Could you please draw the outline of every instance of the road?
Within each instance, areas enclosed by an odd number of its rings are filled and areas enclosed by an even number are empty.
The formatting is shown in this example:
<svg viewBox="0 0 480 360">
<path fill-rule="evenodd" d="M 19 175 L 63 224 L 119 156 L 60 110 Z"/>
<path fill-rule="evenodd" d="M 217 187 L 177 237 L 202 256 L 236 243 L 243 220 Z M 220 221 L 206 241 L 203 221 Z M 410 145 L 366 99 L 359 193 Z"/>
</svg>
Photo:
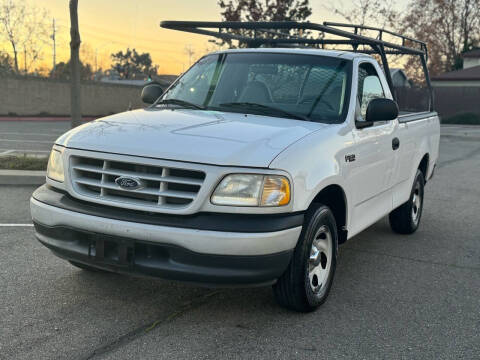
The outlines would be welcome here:
<svg viewBox="0 0 480 360">
<path fill-rule="evenodd" d="M 17 121 L 5 121 L 0 118 L 0 156 L 12 154 L 34 154 L 40 156 L 47 156 L 50 151 L 55 139 L 65 132 L 70 128 L 70 121 L 46 121 L 42 120 L 28 121 L 23 120 Z"/>
<path fill-rule="evenodd" d="M 412 236 L 395 235 L 390 231 L 387 220 L 383 219 L 341 247 L 336 277 L 329 299 L 317 312 L 300 314 L 285 310 L 276 305 L 269 287 L 250 289 L 209 289 L 155 279 L 126 277 L 113 274 L 84 272 L 55 257 L 34 240 L 32 227 L 25 226 L 0 226 L 0 359 L 245 359 L 260 358 L 285 359 L 339 358 L 348 359 L 480 359 L 480 146 L 480 128 L 449 127 L 442 130 L 440 162 L 435 177 L 427 184 L 424 212 L 420 229 Z M 0 187 L 0 224 L 29 223 L 28 199 L 33 189 L 29 187 Z"/>
</svg>

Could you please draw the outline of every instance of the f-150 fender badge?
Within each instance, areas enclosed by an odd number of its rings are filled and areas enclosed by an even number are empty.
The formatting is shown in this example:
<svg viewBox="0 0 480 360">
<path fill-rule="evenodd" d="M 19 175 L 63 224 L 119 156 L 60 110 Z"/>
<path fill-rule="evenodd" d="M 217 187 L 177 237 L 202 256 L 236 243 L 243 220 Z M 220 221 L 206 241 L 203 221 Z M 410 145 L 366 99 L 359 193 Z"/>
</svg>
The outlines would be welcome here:
<svg viewBox="0 0 480 360">
<path fill-rule="evenodd" d="M 355 154 L 347 154 L 349 155 L 345 155 L 345 161 L 347 162 L 351 162 L 355 161 L 356 157 Z"/>
</svg>

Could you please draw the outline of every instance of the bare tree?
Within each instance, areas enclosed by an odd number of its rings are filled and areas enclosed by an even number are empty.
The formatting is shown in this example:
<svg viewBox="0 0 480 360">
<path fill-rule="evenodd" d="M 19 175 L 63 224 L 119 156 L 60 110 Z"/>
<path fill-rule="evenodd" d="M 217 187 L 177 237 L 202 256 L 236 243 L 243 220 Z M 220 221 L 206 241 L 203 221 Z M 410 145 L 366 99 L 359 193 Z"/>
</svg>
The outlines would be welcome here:
<svg viewBox="0 0 480 360">
<path fill-rule="evenodd" d="M 24 61 L 23 65 L 25 72 L 40 58 L 43 46 L 48 42 L 49 30 L 49 26 L 46 20 L 48 17 L 48 12 L 44 9 L 40 9 L 24 2 L 9 0 L 0 0 L 0 27 L 3 31 L 0 31 L 0 41 L 2 39 L 10 44 L 13 54 L 14 68 L 17 73 L 20 73 L 19 53 L 23 53 Z"/>
<path fill-rule="evenodd" d="M 350 23 L 364 26 L 387 27 L 397 29 L 399 24 L 397 23 L 399 15 L 395 9 L 393 0 L 387 0 L 383 1 L 377 0 L 355 0 L 349 3 L 348 8 L 342 1 L 331 1 L 329 6 L 326 7 L 335 14 L 341 16 Z"/>
<path fill-rule="evenodd" d="M 81 42 L 79 30 L 78 17 L 78 0 L 70 0 L 69 4 L 70 18 L 71 22 L 70 35 L 71 39 L 70 44 L 70 50 L 71 56 L 70 60 L 71 72 L 71 128 L 75 127 L 81 124 L 81 116 L 82 118 L 81 108 L 80 73 L 80 66 L 79 51 Z"/>
<path fill-rule="evenodd" d="M 379 27 L 386 27 L 421 40 L 427 43 L 429 54 L 429 70 L 433 75 L 461 67 L 461 54 L 476 46 L 480 46 L 480 0 L 410 0 L 407 6 L 403 12 L 396 10 L 392 0 L 385 1 L 375 0 L 354 0 L 350 6 L 345 7 L 337 1 L 330 0 L 330 10 L 339 15 L 343 16 L 347 21 L 361 25 L 371 25 Z M 406 60 L 399 60 L 412 78 L 417 78 L 419 67 L 416 57 Z"/>
<path fill-rule="evenodd" d="M 476 46 L 480 45 L 480 4 L 478 0 L 464 0 L 463 5 L 461 9 L 461 26 L 463 34 L 463 51 L 467 51 L 476 45 Z"/>
<path fill-rule="evenodd" d="M 459 68 L 461 64 L 461 54 L 480 44 L 480 1 L 476 0 L 412 0 L 409 5 L 407 13 L 403 20 L 404 27 L 404 31 L 426 42 L 429 48 L 430 56 L 430 69 L 434 74 Z"/>
</svg>

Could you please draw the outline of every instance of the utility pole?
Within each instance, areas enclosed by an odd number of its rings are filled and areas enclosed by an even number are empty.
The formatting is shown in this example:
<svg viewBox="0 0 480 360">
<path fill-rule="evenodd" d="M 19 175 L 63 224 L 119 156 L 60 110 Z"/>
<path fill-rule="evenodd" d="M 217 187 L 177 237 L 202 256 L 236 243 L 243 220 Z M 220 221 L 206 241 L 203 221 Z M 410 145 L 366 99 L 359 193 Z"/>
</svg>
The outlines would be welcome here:
<svg viewBox="0 0 480 360">
<path fill-rule="evenodd" d="M 53 63 L 52 72 L 54 72 L 56 68 L 56 31 L 55 22 L 55 18 L 53 18 L 52 34 L 51 38 L 53 41 Z"/>
</svg>

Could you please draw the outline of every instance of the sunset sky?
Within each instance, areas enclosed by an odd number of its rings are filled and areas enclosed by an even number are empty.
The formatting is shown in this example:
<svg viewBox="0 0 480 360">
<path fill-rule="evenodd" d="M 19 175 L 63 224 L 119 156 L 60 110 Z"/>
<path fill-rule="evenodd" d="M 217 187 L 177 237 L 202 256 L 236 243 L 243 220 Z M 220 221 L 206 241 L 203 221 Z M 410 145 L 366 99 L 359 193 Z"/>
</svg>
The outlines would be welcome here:
<svg viewBox="0 0 480 360">
<path fill-rule="evenodd" d="M 79 19 L 82 42 L 81 55 L 82 61 L 95 65 L 95 54 L 97 54 L 97 65 L 104 68 L 110 66 L 110 53 L 130 47 L 142 52 L 149 52 L 152 56 L 154 63 L 159 65 L 159 73 L 166 74 L 177 74 L 189 67 L 189 58 L 186 54 L 185 47 L 190 46 L 196 51 L 192 61 L 216 47 L 205 36 L 183 33 L 170 30 L 164 30 L 159 27 L 160 20 L 221 20 L 217 0 L 106 0 L 79 0 Z M 26 0 L 38 7 L 48 9 L 51 18 L 56 20 L 57 36 L 57 62 L 69 60 L 69 22 L 68 0 Z M 310 2 L 313 9 L 313 14 L 309 20 L 313 22 L 322 22 L 326 20 L 343 20 L 325 7 L 326 1 L 314 0 Z M 44 48 L 42 59 L 36 66 L 51 68 L 52 62 L 52 43 L 47 43 Z M 6 44 L 1 44 L 0 50 L 11 51 Z M 348 7 L 349 1 L 344 0 L 345 7 Z M 407 0 L 401 0 L 399 4 L 404 4 Z"/>
</svg>

